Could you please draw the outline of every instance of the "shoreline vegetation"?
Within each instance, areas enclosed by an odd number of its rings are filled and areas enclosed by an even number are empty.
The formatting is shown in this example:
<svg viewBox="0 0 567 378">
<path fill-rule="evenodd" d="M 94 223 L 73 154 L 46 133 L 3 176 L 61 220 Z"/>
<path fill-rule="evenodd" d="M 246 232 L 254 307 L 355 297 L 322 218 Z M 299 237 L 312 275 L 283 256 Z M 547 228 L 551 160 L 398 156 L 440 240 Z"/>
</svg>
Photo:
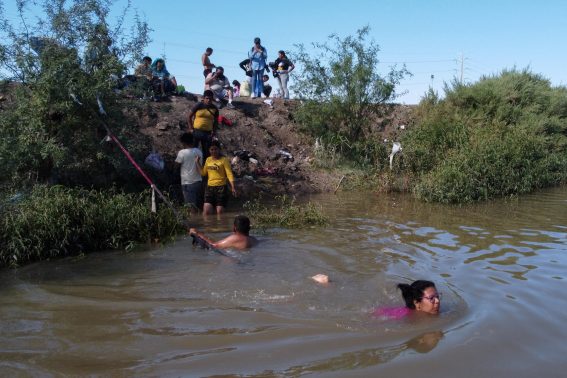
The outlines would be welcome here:
<svg viewBox="0 0 567 378">
<path fill-rule="evenodd" d="M 270 227 L 277 227 L 293 229 L 308 227 L 320 227 L 328 225 L 329 219 L 324 213 L 321 206 L 311 202 L 303 203 L 298 203 L 295 198 L 285 195 L 281 196 L 276 196 L 275 201 L 271 206 L 261 201 L 260 198 L 244 203 L 243 208 L 254 222 L 254 228 L 264 230 Z"/>
<path fill-rule="evenodd" d="M 29 193 L 18 196 L 11 201 L 4 201 L 0 210 L 0 266 L 16 267 L 28 263 L 46 259 L 76 255 L 94 251 L 119 249 L 129 251 L 139 244 L 152 244 L 171 241 L 185 230 L 171 209 L 165 206 L 160 206 L 155 214 L 150 211 L 150 190 L 138 193 L 125 193 L 114 190 L 89 190 L 59 186 L 36 185 Z"/>
<path fill-rule="evenodd" d="M 38 2 L 46 14 L 30 39 L 28 28 L 17 27 L 0 11 L 0 32 L 5 37 L 0 44 L 0 63 L 6 80 L 0 84 L 0 195 L 1 201 L 0 266 L 16 266 L 43 259 L 106 249 L 130 249 L 139 242 L 171 240 L 185 229 L 178 224 L 173 211 L 161 205 L 156 215 L 150 212 L 148 187 L 115 145 L 100 142 L 106 138 L 108 126 L 138 162 L 151 152 L 155 139 L 141 132 L 134 114 L 149 111 L 169 112 L 175 107 L 165 102 L 160 109 L 138 101 L 140 94 L 134 91 L 128 99 L 116 91 L 116 79 L 139 61 L 149 40 L 149 26 L 136 15 L 129 37 L 119 32 L 123 19 L 114 26 L 108 24 L 109 2 L 74 2 L 65 9 L 53 8 L 47 0 Z M 412 108 L 408 123 L 394 133 L 386 134 L 396 125 L 388 124 L 386 114 L 396 111 L 397 85 L 410 73 L 403 67 L 379 75 L 379 45 L 368 41 L 369 29 L 365 27 L 344 38 L 334 35 L 308 49 L 299 44 L 289 55 L 296 65 L 292 89 L 297 99 L 271 113 L 285 133 L 296 133 L 305 143 L 301 158 L 281 149 L 274 158 L 287 162 L 287 171 L 263 169 L 271 182 L 281 186 L 290 173 L 303 169 L 307 172 L 297 180 L 323 172 L 343 178 L 331 190 L 348 191 L 358 189 L 408 192 L 424 201 L 457 204 L 520 195 L 541 188 L 567 183 L 567 88 L 553 86 L 543 77 L 528 70 L 506 70 L 473 83 L 448 83 L 442 96 L 432 91 L 425 94 L 420 104 Z M 299 205 L 288 197 L 280 197 L 273 208 L 253 199 L 245 208 L 256 227 L 294 227 L 326 225 L 328 221 L 320 207 L 311 203 Z M 249 122 L 226 131 L 234 141 L 246 139 L 243 133 L 252 132 Z M 240 111 L 240 120 L 258 118 L 258 106 L 250 103 Z M 263 127 L 266 152 L 275 143 L 273 135 Z M 103 117 L 97 114 L 97 98 L 103 98 L 107 115 Z M 388 165 L 393 142 L 399 142 L 402 148 Z M 171 168 L 168 176 L 179 176 Z M 244 170 L 239 177 L 251 177 Z M 127 6 L 122 17 L 130 14 Z M 79 31 L 72 25 L 83 25 Z"/>
</svg>

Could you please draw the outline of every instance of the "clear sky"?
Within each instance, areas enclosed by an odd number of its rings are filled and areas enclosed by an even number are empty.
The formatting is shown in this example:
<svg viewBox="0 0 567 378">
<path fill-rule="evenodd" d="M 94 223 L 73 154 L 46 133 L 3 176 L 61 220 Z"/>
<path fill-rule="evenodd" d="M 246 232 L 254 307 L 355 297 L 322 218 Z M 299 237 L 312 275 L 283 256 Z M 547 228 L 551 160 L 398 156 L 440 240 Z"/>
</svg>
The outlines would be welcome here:
<svg viewBox="0 0 567 378">
<path fill-rule="evenodd" d="M 397 101 L 409 104 L 416 103 L 430 86 L 442 93 L 443 83 L 462 76 L 465 82 L 475 82 L 481 75 L 495 74 L 506 68 L 529 68 L 549 79 L 553 85 L 565 85 L 567 81 L 565 40 L 567 36 L 567 0 L 350 0 L 290 0 L 279 2 L 132 0 L 133 5 L 153 29 L 152 42 L 145 53 L 153 57 L 165 54 L 168 70 L 191 92 L 201 92 L 203 87 L 202 67 L 199 59 L 207 46 L 215 49 L 210 61 L 223 66 L 229 79 L 244 80 L 244 74 L 237 64 L 245 58 L 255 36 L 260 37 L 268 52 L 270 62 L 276 58 L 278 50 L 293 50 L 293 45 L 299 43 L 324 42 L 331 33 L 344 37 L 366 25 L 370 25 L 372 38 L 381 47 L 380 60 L 385 72 L 389 66 L 405 64 L 413 76 L 405 79 L 398 89 L 408 92 Z M 119 0 L 116 5 L 125 4 L 126 0 Z"/>
</svg>

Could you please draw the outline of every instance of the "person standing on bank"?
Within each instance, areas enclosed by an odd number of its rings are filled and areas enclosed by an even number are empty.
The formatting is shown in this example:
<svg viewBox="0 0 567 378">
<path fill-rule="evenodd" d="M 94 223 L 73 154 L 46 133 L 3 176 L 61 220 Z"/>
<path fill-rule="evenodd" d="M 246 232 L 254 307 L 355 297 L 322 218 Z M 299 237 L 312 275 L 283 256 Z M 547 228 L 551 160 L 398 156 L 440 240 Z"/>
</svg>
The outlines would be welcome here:
<svg viewBox="0 0 567 378">
<path fill-rule="evenodd" d="M 267 51 L 261 44 L 260 38 L 256 37 L 254 40 L 254 45 L 248 53 L 248 56 L 251 62 L 252 75 L 251 80 L 252 98 L 261 97 L 263 90 L 263 82 L 262 78 L 264 71 L 266 67 Z"/>
<path fill-rule="evenodd" d="M 207 185 L 205 190 L 204 207 L 204 215 L 214 214 L 215 210 L 217 214 L 223 213 L 228 201 L 228 196 L 227 183 L 230 185 L 232 193 L 235 197 L 237 194 L 234 182 L 234 178 L 229 159 L 221 154 L 219 142 L 215 140 L 211 142 L 209 150 L 210 155 L 206 160 L 204 166 L 201 166 L 199 159 L 194 160 L 201 171 L 202 176 L 208 176 Z"/>
<path fill-rule="evenodd" d="M 207 158 L 209 155 L 209 148 L 216 131 L 218 124 L 219 109 L 213 104 L 214 93 L 210 90 L 204 90 L 202 101 L 196 104 L 191 110 L 188 116 L 188 132 L 193 134 L 195 148 L 196 146 L 197 148 L 200 142 L 203 158 Z"/>
<path fill-rule="evenodd" d="M 289 99 L 289 91 L 287 87 L 288 82 L 289 78 L 289 74 L 295 67 L 293 63 L 288 59 L 284 51 L 280 50 L 278 53 L 278 58 L 274 61 L 278 74 L 277 78 L 279 85 L 282 97 L 285 99 Z"/>
<path fill-rule="evenodd" d="M 214 50 L 210 47 L 208 47 L 201 57 L 203 68 L 204 69 L 203 74 L 205 78 L 211 73 L 213 68 L 215 68 L 215 65 L 211 63 L 210 58 Z"/>
</svg>

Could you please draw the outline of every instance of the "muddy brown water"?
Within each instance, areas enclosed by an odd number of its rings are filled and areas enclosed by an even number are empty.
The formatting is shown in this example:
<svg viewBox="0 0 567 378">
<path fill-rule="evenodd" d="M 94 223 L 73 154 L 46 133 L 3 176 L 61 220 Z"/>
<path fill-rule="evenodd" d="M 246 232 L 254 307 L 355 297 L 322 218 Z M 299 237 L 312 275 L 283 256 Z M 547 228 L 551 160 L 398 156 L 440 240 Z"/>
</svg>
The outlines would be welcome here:
<svg viewBox="0 0 567 378">
<path fill-rule="evenodd" d="M 372 376 L 559 377 L 567 376 L 567 190 L 563 187 L 512 200 L 459 207 L 424 204 L 407 197 L 366 194 L 313 197 L 333 219 L 326 229 L 267 230 L 257 248 L 240 256 L 238 262 L 211 252 L 193 248 L 188 238 L 162 248 L 133 253 L 110 252 L 40 263 L 16 270 L 0 272 L 0 376 L 268 376 L 368 377 Z M 402 305 L 401 297 L 394 284 L 420 278 L 434 280 L 443 295 L 440 316 L 414 316 L 398 321 L 374 319 L 368 315 L 374 307 Z M 227 232 L 233 214 L 199 224 L 217 237 Z M 333 281 L 326 287 L 314 283 L 308 278 L 317 273 L 327 273 Z"/>
</svg>

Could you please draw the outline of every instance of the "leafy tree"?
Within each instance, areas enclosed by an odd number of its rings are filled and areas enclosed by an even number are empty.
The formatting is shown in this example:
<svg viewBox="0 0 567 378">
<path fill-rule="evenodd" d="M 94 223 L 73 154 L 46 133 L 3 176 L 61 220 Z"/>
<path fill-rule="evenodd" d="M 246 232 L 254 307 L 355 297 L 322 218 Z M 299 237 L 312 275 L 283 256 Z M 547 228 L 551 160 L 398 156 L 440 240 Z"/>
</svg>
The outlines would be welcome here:
<svg viewBox="0 0 567 378">
<path fill-rule="evenodd" d="M 302 44 L 296 46 L 298 50 L 293 54 L 295 61 L 300 67 L 292 90 L 304 101 L 296 115 L 301 124 L 314 136 L 322 137 L 325 142 L 339 147 L 343 152 L 353 149 L 353 144 L 364 140 L 370 133 L 370 121 L 381 115 L 383 110 L 379 105 L 393 100 L 397 97 L 396 88 L 402 78 L 411 74 L 404 68 L 390 67 L 385 74 L 380 73 L 378 54 L 381 48 L 373 41 L 367 42 L 370 28 L 367 26 L 357 31 L 355 35 L 342 38 L 332 34 L 325 43 L 312 43 L 312 49 L 308 49 Z"/>
<path fill-rule="evenodd" d="M 142 57 L 142 50 L 149 41 L 149 27 L 135 13 L 129 31 L 124 30 L 131 8 L 128 2 L 115 24 L 108 22 L 113 0 L 51 0 L 35 1 L 17 0 L 18 19 L 14 21 L 6 16 L 0 2 L 0 73 L 5 81 L 3 93 L 9 93 L 10 103 L 0 116 L 0 175 L 5 186 L 8 182 L 33 183 L 50 179 L 69 184 L 95 184 L 92 178 L 114 171 L 117 177 L 125 168 L 123 159 L 115 159 L 112 151 L 101 150 L 100 141 L 105 134 L 100 119 L 96 116 L 97 96 L 104 100 L 110 126 L 119 135 L 128 133 L 128 122 L 125 122 L 119 97 L 114 93 L 117 77 Z M 144 149 L 143 143 L 131 134 L 126 143 L 136 152 Z M 42 15 L 34 18 L 29 17 L 30 9 Z"/>
</svg>

